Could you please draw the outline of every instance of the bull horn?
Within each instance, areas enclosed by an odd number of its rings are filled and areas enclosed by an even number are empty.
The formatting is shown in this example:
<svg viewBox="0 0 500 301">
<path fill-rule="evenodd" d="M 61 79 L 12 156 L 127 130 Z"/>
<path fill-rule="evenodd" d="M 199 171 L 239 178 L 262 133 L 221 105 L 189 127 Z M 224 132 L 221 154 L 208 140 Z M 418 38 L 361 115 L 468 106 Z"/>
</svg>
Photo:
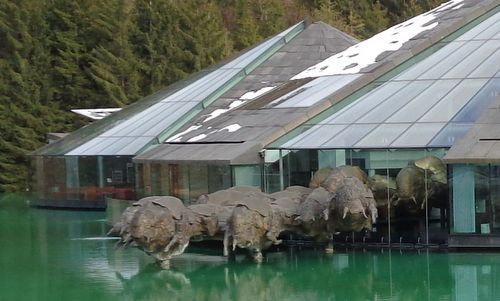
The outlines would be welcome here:
<svg viewBox="0 0 500 301">
<path fill-rule="evenodd" d="M 343 215 L 343 219 L 345 219 L 347 215 L 347 214 L 349 211 L 348 207 L 344 207 Z"/>
<path fill-rule="evenodd" d="M 425 199 L 422 203 L 421 208 L 421 210 L 425 209 L 426 201 Z"/>
<path fill-rule="evenodd" d="M 177 236 L 174 236 L 172 240 L 169 243 L 164 249 L 164 252 L 169 252 L 170 248 L 175 244 L 173 243 L 176 243 L 178 239 L 177 240 Z"/>
<path fill-rule="evenodd" d="M 323 217 L 325 221 L 327 221 L 329 216 L 328 209 L 324 209 L 322 213 L 323 213 Z"/>
<path fill-rule="evenodd" d="M 224 234 L 223 243 L 223 256 L 229 256 L 229 232 L 227 229 Z"/>
</svg>

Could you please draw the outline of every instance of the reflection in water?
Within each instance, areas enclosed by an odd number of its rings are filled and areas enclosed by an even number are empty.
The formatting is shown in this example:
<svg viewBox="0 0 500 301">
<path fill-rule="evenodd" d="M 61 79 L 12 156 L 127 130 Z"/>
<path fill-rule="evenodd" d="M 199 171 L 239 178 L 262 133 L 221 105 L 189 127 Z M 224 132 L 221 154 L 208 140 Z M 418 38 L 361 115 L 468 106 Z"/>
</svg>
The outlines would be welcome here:
<svg viewBox="0 0 500 301">
<path fill-rule="evenodd" d="M 107 230 L 102 213 L 40 210 L 28 208 L 24 203 L 13 203 L 0 200 L 0 300 L 229 300 L 500 300 L 500 254 L 488 253 L 441 253 L 377 250 L 366 251 L 338 250 L 333 255 L 327 255 L 318 250 L 287 249 L 283 252 L 269 253 L 263 265 L 257 265 L 241 256 L 230 262 L 218 254 L 220 250 L 188 253 L 172 260 L 172 270 L 161 270 L 142 252 L 132 249 L 115 249 L 113 240 L 101 239 Z"/>
</svg>

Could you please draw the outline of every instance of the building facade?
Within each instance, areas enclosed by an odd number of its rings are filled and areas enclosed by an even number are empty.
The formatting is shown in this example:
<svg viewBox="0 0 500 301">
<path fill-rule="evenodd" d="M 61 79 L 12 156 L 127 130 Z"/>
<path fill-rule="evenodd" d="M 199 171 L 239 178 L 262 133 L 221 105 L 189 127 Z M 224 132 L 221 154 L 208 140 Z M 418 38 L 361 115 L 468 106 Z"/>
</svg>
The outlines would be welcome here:
<svg viewBox="0 0 500 301">
<path fill-rule="evenodd" d="M 299 24 L 229 61 L 199 75 L 191 81 L 152 96 L 97 123 L 33 154 L 36 190 L 47 202 L 72 197 L 81 204 L 96 195 L 127 199 L 153 195 L 174 195 L 188 202 L 204 194 L 237 185 L 259 186 L 268 193 L 293 185 L 307 186 L 314 172 L 323 168 L 351 165 L 359 166 L 372 180 L 386 183 L 385 189 L 376 195 L 380 217 L 373 234 L 344 234 L 339 239 L 376 242 L 438 244 L 454 246 L 500 246 L 500 209 L 497 140 L 497 112 L 500 89 L 500 9 L 498 1 L 452 0 L 439 7 L 388 29 L 361 43 L 323 23 Z M 415 203 L 400 201 L 402 193 L 395 185 L 400 174 L 410 170 L 418 173 L 409 198 Z"/>
</svg>

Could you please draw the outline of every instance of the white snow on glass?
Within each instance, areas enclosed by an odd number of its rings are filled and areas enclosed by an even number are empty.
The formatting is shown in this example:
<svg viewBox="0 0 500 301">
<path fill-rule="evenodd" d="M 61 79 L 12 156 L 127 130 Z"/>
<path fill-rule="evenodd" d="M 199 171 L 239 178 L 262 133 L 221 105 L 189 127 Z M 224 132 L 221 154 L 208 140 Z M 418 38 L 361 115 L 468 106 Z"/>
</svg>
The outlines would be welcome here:
<svg viewBox="0 0 500 301">
<path fill-rule="evenodd" d="M 196 142 L 201 140 L 204 139 L 210 135 L 214 133 L 221 132 L 225 130 L 226 130 L 231 133 L 236 131 L 242 128 L 239 124 L 232 124 L 218 130 L 213 130 L 207 133 L 200 134 L 187 140 L 187 142 Z"/>
<path fill-rule="evenodd" d="M 251 91 L 246 93 L 239 98 L 242 100 L 250 100 L 256 98 L 265 93 L 275 88 L 274 86 L 269 86 L 271 87 L 265 87 L 260 89 L 256 91 Z"/>
<path fill-rule="evenodd" d="M 363 69 L 375 63 L 378 56 L 384 52 L 389 51 L 395 51 L 401 48 L 408 41 L 421 33 L 434 28 L 439 24 L 435 21 L 439 14 L 450 9 L 457 9 L 463 6 L 463 0 L 452 0 L 426 13 L 422 14 L 388 29 L 339 53 L 334 55 L 296 75 L 291 79 L 298 79 L 312 77 L 317 77 L 330 75 L 353 74 L 358 73 Z"/>
<path fill-rule="evenodd" d="M 258 97 L 275 88 L 274 86 L 269 86 L 271 87 L 265 87 L 255 91 L 251 91 L 246 93 L 239 98 L 239 100 L 236 100 L 231 103 L 227 109 L 217 109 L 212 112 L 208 116 L 204 121 L 203 119 L 203 123 L 213 119 L 233 109 L 238 107 L 247 102 L 247 101 Z"/>
<path fill-rule="evenodd" d="M 207 135 L 205 134 L 201 134 L 199 135 L 198 135 L 189 139 L 189 140 L 186 141 L 188 142 L 195 142 L 203 139 L 207 137 Z"/>
<path fill-rule="evenodd" d="M 175 135 L 166 140 L 166 142 L 181 142 L 182 136 L 186 135 L 188 133 L 198 129 L 202 127 L 202 125 L 193 125 L 195 126 L 191 126 L 187 129 L 186 130 Z"/>
<path fill-rule="evenodd" d="M 233 124 L 229 125 L 217 131 L 220 132 L 224 130 L 227 130 L 229 132 L 234 132 L 240 129 L 242 127 L 238 124 Z"/>
<path fill-rule="evenodd" d="M 102 108 L 98 109 L 72 109 L 71 111 L 75 113 L 79 114 L 92 119 L 97 120 L 101 119 L 110 115 L 113 113 L 121 110 L 121 108 Z"/>
<path fill-rule="evenodd" d="M 211 113 L 209 115 L 204 121 L 203 119 L 203 123 L 213 119 L 231 110 L 240 106 L 246 102 L 248 102 L 245 100 L 234 100 L 229 106 L 229 108 L 225 109 L 217 109 L 215 110 Z"/>
</svg>

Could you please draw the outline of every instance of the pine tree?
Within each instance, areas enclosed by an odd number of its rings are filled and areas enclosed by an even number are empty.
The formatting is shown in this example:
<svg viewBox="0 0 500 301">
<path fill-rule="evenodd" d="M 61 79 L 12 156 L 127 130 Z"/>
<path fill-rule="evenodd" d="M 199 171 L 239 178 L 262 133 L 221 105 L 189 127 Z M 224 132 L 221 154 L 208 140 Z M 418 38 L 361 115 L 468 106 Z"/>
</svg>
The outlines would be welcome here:
<svg viewBox="0 0 500 301">
<path fill-rule="evenodd" d="M 87 74 L 91 77 L 94 87 L 95 97 L 92 101 L 99 107 L 121 107 L 139 99 L 140 95 L 139 78 L 139 63 L 137 58 L 133 52 L 132 46 L 129 40 L 129 30 L 132 25 L 129 12 L 131 8 L 129 1 L 123 0 L 112 1 L 100 0 L 94 3 L 89 12 L 93 17 L 87 34 L 97 40 L 93 43 L 96 45 L 88 54 L 89 65 L 86 69 Z"/>
<path fill-rule="evenodd" d="M 54 115 L 52 109 L 44 104 L 42 97 L 45 93 L 44 84 L 40 82 L 40 72 L 37 68 L 45 67 L 43 62 L 34 60 L 44 57 L 41 47 L 36 47 L 37 41 L 33 38 L 31 28 L 43 28 L 43 20 L 38 13 L 36 2 L 27 0 L 17 3 L 6 1 L 0 1 L 0 39 L 5 42 L 0 45 L 0 161 L 0 192 L 17 190 L 21 187 L 25 187 L 28 172 L 26 155 L 29 151 L 41 146 L 44 139 L 45 131 L 49 129 Z M 41 22 L 35 25 L 36 21 Z"/>
<path fill-rule="evenodd" d="M 256 20 L 251 9 L 249 2 L 245 1 L 236 1 L 235 5 L 235 14 L 236 16 L 234 25 L 231 27 L 234 27 L 230 34 L 230 37 L 233 43 L 235 50 L 241 50 L 249 47 L 255 44 L 262 39 L 259 33 L 259 28 Z"/>
<path fill-rule="evenodd" d="M 85 51 L 85 46 L 80 40 L 81 32 L 87 27 L 82 23 L 85 18 L 85 13 L 84 4 L 89 1 L 78 1 L 52 0 L 48 8 L 47 19 L 49 24 L 50 36 L 50 43 L 49 48 L 51 52 L 52 78 L 52 86 L 54 90 L 53 100 L 59 103 L 66 111 L 75 108 L 85 108 L 91 106 L 91 101 L 88 96 L 89 79 L 83 74 L 82 69 L 85 63 L 84 57 Z"/>
</svg>

